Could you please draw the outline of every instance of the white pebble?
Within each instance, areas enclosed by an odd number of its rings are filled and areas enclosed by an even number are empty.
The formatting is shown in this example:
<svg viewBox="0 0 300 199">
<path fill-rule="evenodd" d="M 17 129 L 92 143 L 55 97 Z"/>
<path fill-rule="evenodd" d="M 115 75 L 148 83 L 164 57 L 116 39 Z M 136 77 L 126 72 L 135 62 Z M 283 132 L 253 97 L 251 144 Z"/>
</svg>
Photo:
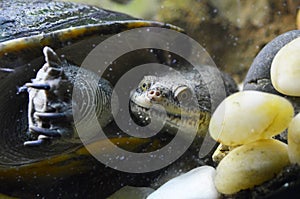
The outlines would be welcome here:
<svg viewBox="0 0 300 199">
<path fill-rule="evenodd" d="M 214 168 L 209 166 L 203 166 L 194 169 L 184 174 L 172 179 L 163 185 L 153 193 L 146 198 L 148 199 L 217 199 L 219 195 L 214 185 L 214 179 L 216 172 Z"/>
<path fill-rule="evenodd" d="M 232 146 L 236 146 L 248 143 L 256 140 L 269 138 L 280 133 L 287 128 L 289 123 L 293 117 L 294 111 L 292 104 L 284 98 L 273 94 L 256 91 L 243 91 L 234 94 L 228 97 L 218 106 L 211 119 L 209 127 L 209 131 L 212 138 L 225 145 Z"/>
<path fill-rule="evenodd" d="M 246 144 L 238 147 L 234 149 L 226 156 L 222 159 L 217 168 L 217 173 L 215 177 L 215 185 L 217 189 L 220 193 L 227 194 L 232 194 L 237 192 L 241 190 L 251 188 L 264 182 L 272 178 L 282 170 L 286 166 L 289 164 L 289 161 L 287 149 L 287 145 L 284 143 L 274 139 L 265 139 Z"/>
<path fill-rule="evenodd" d="M 288 153 L 291 163 L 296 163 L 300 164 L 300 113 L 296 115 L 291 122 L 288 129 Z"/>
<path fill-rule="evenodd" d="M 299 54 L 300 50 L 300 38 L 298 38 L 293 40 L 289 43 L 280 49 L 273 59 L 271 66 L 271 81 L 274 87 L 277 91 L 286 95 L 293 96 L 300 96 L 300 58 Z"/>
</svg>

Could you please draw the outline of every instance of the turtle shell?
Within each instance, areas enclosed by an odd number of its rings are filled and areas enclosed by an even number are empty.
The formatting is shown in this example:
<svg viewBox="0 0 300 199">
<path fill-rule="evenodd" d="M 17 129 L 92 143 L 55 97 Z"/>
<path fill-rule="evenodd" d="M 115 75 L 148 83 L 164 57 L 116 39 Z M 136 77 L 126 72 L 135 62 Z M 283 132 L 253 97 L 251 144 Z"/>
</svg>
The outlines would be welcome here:
<svg viewBox="0 0 300 199">
<path fill-rule="evenodd" d="M 32 1 L 28 0 L 15 0 L 11 1 L 0 1 L 1 10 L 0 27 L 1 32 L 0 39 L 1 42 L 12 39 L 30 36 L 42 33 L 47 33 L 75 26 L 90 24 L 96 24 L 105 23 L 109 21 L 119 21 L 136 19 L 128 15 L 106 10 L 91 6 L 82 4 L 78 4 L 66 2 L 60 2 L 40 0 L 36 0 Z"/>
<path fill-rule="evenodd" d="M 38 191 L 42 187 L 38 185 L 43 181 L 49 186 L 59 178 L 69 177 L 75 174 L 81 174 L 95 168 L 96 160 L 79 144 L 52 145 L 37 149 L 23 146 L 23 142 L 27 139 L 26 134 L 28 123 L 27 115 L 28 97 L 17 93 L 18 88 L 35 77 L 37 71 L 43 65 L 44 61 L 42 50 L 44 46 L 49 46 L 65 59 L 79 66 L 91 50 L 106 38 L 126 30 L 141 27 L 159 27 L 171 29 L 182 32 L 180 28 L 164 23 L 136 19 L 127 15 L 106 10 L 96 7 L 79 4 L 41 0 L 30 1 L 26 0 L 0 1 L 0 28 L 1 32 L 0 39 L 0 86 L 1 90 L 0 99 L 0 183 L 6 185 L 0 188 L 1 192 L 26 185 L 31 188 L 36 185 Z M 148 50 L 138 52 L 138 56 L 134 55 L 134 59 L 124 65 L 124 59 L 130 59 L 129 55 L 113 64 L 113 74 L 106 77 L 117 77 L 116 73 L 123 74 L 132 67 L 142 63 L 153 61 L 157 62 L 158 56 Z M 112 141 L 137 151 L 154 140 L 148 139 L 115 138 L 111 137 Z M 108 131 L 120 131 L 113 127 L 107 126 Z M 101 140 L 90 144 L 101 147 Z M 114 84 L 115 79 L 112 78 L 108 80 Z"/>
</svg>

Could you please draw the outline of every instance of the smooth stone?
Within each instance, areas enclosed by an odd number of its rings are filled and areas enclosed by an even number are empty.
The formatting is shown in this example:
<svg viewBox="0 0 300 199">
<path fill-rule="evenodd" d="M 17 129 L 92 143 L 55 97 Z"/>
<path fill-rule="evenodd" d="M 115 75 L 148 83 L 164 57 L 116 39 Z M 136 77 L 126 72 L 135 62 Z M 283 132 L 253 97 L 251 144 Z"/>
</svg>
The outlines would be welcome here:
<svg viewBox="0 0 300 199">
<path fill-rule="evenodd" d="M 281 48 L 296 38 L 300 37 L 300 30 L 292 30 L 278 36 L 268 43 L 258 54 L 253 61 L 248 71 L 244 81 L 244 85 L 243 90 L 254 90 L 267 92 L 276 94 L 280 94 L 273 86 L 271 82 L 270 71 L 271 65 L 275 56 Z"/>
<path fill-rule="evenodd" d="M 289 126 L 288 131 L 288 153 L 291 163 L 296 163 L 300 165 L 300 114 L 297 114 L 292 120 Z"/>
<path fill-rule="evenodd" d="M 164 184 L 154 192 L 147 197 L 147 199 L 216 199 L 220 196 L 216 189 L 214 183 L 214 179 L 216 172 L 214 168 L 209 166 L 203 166 L 194 169 L 188 172 L 177 177 L 172 179 Z"/>
<path fill-rule="evenodd" d="M 300 38 L 298 38 L 293 40 L 280 49 L 274 58 L 271 67 L 271 80 L 272 84 L 277 91 L 283 94 L 290 96 L 300 96 L 300 59 L 299 55 L 300 49 Z"/>
<path fill-rule="evenodd" d="M 284 98 L 277 95 L 256 91 L 243 91 L 234 94 L 228 97 L 218 106 L 211 119 L 209 126 L 209 131 L 212 138 L 225 145 L 232 146 L 236 146 L 262 139 L 270 138 L 280 133 L 286 129 L 294 114 L 293 106 L 289 101 Z"/>
<path fill-rule="evenodd" d="M 288 158 L 287 145 L 284 143 L 274 139 L 265 139 L 246 144 L 238 147 L 232 150 L 228 155 L 223 158 L 219 164 L 216 169 L 217 173 L 215 179 L 215 185 L 217 189 L 220 193 L 227 194 L 233 194 L 241 190 L 251 188 L 273 178 L 277 174 L 286 166 L 290 163 Z"/>
<path fill-rule="evenodd" d="M 244 83 L 243 90 L 253 90 L 266 92 L 275 94 L 283 96 L 290 101 L 293 105 L 296 113 L 300 112 L 300 97 L 287 96 L 277 91 L 272 84 L 271 79 L 271 74 L 270 72 L 272 63 L 275 56 L 280 50 L 282 48 L 289 43 L 295 39 L 300 37 L 300 30 L 291 30 L 280 35 L 275 38 L 266 45 L 258 54 L 253 61 L 249 69 L 245 78 Z"/>
<path fill-rule="evenodd" d="M 147 187 L 139 187 L 125 186 L 123 187 L 107 198 L 108 199 L 145 199 L 150 194 L 154 191 L 154 189 Z"/>
</svg>

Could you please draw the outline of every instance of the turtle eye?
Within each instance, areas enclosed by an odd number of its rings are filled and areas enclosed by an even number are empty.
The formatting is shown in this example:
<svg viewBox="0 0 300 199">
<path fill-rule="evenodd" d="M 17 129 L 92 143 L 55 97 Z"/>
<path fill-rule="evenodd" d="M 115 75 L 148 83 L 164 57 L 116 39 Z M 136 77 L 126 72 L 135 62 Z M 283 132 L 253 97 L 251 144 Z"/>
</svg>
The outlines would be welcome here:
<svg viewBox="0 0 300 199">
<path fill-rule="evenodd" d="M 143 82 L 140 84 L 140 88 L 144 91 L 147 91 L 145 90 L 149 89 L 150 85 L 151 84 L 147 82 Z"/>
<path fill-rule="evenodd" d="M 186 86 L 179 86 L 181 87 L 177 87 L 174 92 L 174 97 L 180 102 L 187 102 L 191 99 L 192 95 L 192 91 Z"/>
</svg>

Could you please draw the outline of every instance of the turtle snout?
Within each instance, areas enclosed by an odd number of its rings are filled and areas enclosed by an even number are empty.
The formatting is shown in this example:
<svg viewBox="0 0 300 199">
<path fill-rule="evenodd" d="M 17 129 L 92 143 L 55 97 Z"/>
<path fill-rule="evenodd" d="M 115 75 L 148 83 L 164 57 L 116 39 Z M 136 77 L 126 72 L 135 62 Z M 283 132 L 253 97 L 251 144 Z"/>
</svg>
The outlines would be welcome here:
<svg viewBox="0 0 300 199">
<path fill-rule="evenodd" d="M 147 97 L 151 100 L 156 101 L 160 101 L 162 97 L 162 95 L 161 91 L 154 89 L 152 89 L 147 92 Z"/>
</svg>

